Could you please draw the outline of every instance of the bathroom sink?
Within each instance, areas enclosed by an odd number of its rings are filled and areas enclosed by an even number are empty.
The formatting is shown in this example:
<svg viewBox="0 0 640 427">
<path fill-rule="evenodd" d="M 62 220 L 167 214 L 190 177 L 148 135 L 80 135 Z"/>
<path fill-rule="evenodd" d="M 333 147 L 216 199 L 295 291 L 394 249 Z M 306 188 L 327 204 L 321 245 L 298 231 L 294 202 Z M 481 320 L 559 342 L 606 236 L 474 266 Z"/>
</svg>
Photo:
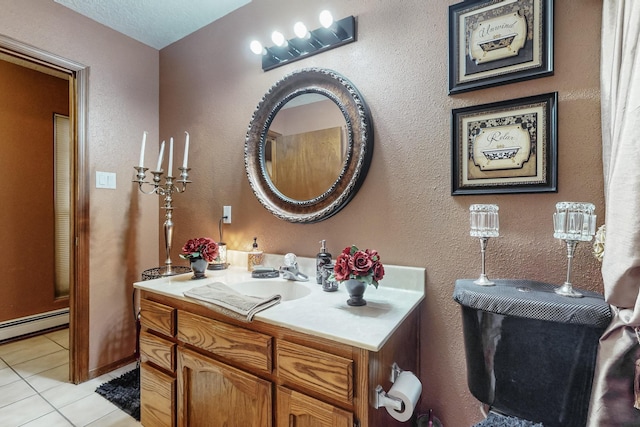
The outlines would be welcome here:
<svg viewBox="0 0 640 427">
<path fill-rule="evenodd" d="M 294 300 L 308 296 L 312 292 L 309 288 L 298 282 L 286 280 L 279 280 L 259 279 L 235 284 L 230 286 L 233 289 L 242 294 L 259 297 L 267 297 L 276 294 L 281 295 L 281 301 L 289 301 Z"/>
</svg>

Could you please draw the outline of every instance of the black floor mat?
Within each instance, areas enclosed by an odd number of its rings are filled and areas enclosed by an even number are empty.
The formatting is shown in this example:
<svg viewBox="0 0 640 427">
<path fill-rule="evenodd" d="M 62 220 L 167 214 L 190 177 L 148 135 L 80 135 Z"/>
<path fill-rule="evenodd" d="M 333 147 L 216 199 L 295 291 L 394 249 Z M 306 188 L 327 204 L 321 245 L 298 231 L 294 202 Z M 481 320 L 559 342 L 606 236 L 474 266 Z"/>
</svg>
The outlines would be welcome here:
<svg viewBox="0 0 640 427">
<path fill-rule="evenodd" d="M 99 386 L 95 391 L 138 421 L 140 420 L 140 370 L 137 368 Z"/>
</svg>

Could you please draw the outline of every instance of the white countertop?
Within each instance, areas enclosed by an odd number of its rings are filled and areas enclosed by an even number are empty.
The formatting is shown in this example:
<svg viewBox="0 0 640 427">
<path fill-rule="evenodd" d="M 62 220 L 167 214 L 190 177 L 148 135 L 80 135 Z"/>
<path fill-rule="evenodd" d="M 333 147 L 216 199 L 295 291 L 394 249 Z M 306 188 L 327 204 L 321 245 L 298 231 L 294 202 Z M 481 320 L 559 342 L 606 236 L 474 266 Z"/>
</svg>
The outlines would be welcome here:
<svg viewBox="0 0 640 427">
<path fill-rule="evenodd" d="M 360 307 L 347 306 L 348 292 L 340 285 L 337 292 L 326 292 L 315 282 L 315 259 L 297 258 L 301 272 L 309 276 L 309 282 L 291 282 L 310 290 L 309 296 L 282 302 L 256 314 L 254 320 L 260 321 L 372 351 L 379 351 L 396 329 L 424 298 L 425 269 L 421 268 L 385 265 L 385 276 L 377 289 L 373 286 L 368 286 L 364 296 L 368 305 Z M 268 287 L 270 282 L 282 282 L 283 278 L 265 279 L 253 279 L 246 267 L 246 261 L 242 263 L 242 253 L 230 255 L 230 261 L 233 265 L 225 270 L 206 270 L 207 279 L 193 280 L 190 273 L 134 283 L 135 288 L 187 301 L 194 301 L 183 296 L 184 292 L 192 288 L 215 282 L 221 282 L 232 288 L 236 284 L 258 280 Z M 265 255 L 264 265 L 278 268 L 282 263 L 282 255 Z"/>
</svg>

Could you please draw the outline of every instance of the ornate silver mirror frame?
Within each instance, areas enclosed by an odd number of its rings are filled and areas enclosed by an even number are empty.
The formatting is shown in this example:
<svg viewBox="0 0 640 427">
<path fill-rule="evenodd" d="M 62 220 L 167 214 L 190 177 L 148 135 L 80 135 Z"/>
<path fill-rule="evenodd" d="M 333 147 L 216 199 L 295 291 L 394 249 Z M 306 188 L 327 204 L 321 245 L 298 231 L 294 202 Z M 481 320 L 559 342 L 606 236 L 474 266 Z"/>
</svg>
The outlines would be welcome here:
<svg viewBox="0 0 640 427">
<path fill-rule="evenodd" d="M 373 150 L 373 126 L 368 108 L 363 98 L 353 84 L 343 76 L 331 70 L 318 68 L 307 68 L 290 73 L 274 84 L 264 96 L 254 112 L 245 140 L 245 168 L 251 188 L 262 205 L 278 218 L 295 223 L 313 223 L 327 219 L 342 209 L 354 196 L 364 180 L 371 161 Z M 275 186 L 267 173 L 265 150 L 268 131 L 275 116 L 286 103 L 297 96 L 310 93 L 324 95 L 336 104 L 345 118 L 347 134 L 345 160 L 338 178 L 323 194 L 309 200 L 295 200 L 284 195 Z"/>
</svg>

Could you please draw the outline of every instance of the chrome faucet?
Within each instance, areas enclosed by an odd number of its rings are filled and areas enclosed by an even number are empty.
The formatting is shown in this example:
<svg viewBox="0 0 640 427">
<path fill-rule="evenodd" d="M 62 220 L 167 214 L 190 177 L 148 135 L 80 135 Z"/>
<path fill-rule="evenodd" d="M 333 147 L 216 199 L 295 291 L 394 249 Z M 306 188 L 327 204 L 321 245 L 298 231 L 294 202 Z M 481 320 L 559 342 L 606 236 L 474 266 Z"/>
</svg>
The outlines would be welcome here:
<svg viewBox="0 0 640 427">
<path fill-rule="evenodd" d="M 280 272 L 283 278 L 287 280 L 300 281 L 309 281 L 308 276 L 300 272 L 298 266 L 296 255 L 292 253 L 287 253 L 284 258 L 285 265 L 280 267 Z"/>
</svg>

